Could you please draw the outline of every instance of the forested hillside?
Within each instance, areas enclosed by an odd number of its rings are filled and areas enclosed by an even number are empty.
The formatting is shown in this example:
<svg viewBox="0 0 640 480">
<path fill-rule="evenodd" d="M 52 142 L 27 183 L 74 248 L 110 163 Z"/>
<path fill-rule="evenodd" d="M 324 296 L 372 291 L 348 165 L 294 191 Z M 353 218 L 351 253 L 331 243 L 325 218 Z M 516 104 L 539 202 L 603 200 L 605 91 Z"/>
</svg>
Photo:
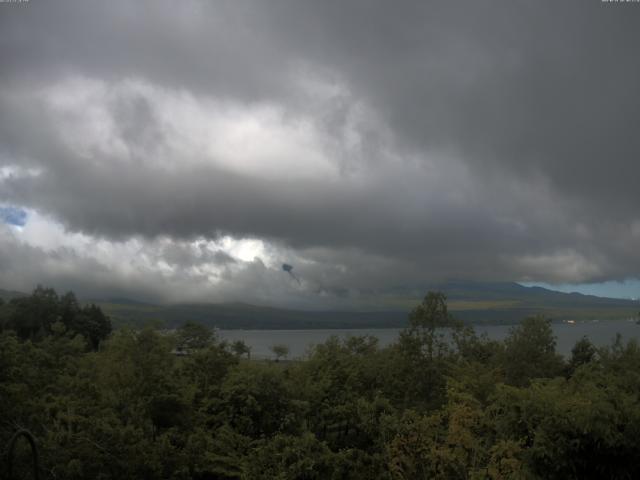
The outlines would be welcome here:
<svg viewBox="0 0 640 480">
<path fill-rule="evenodd" d="M 577 343 L 569 360 L 557 355 L 549 322 L 540 317 L 525 319 L 502 343 L 483 338 L 450 317 L 444 295 L 431 293 L 412 311 L 398 342 L 380 349 L 373 338 L 332 339 L 316 347 L 305 361 L 254 361 L 242 344 L 225 344 L 206 327 L 189 323 L 170 336 L 151 329 L 121 329 L 96 341 L 84 321 L 91 313 L 80 308 L 66 318 L 61 306 L 71 304 L 70 297 L 43 290 L 34 295 L 40 304 L 56 309 L 53 317 L 38 309 L 39 318 L 48 318 L 38 329 L 31 319 L 27 330 L 21 330 L 15 300 L 1 308 L 6 317 L 0 337 L 0 445 L 4 446 L 18 429 L 27 428 L 38 442 L 40 478 L 81 479 L 527 479 L 639 478 L 640 467 L 640 349 L 636 343 L 619 340 L 608 348 L 596 349 L 586 340 Z M 26 442 L 19 442 L 15 457 L 15 469 L 27 474 L 31 462 Z"/>
<path fill-rule="evenodd" d="M 364 295 L 358 310 L 332 311 L 321 310 L 307 311 L 252 305 L 244 303 L 214 304 L 210 303 L 154 304 L 119 298 L 94 300 L 112 319 L 115 325 L 126 325 L 134 327 L 152 325 L 174 328 L 187 321 L 193 321 L 225 329 L 395 328 L 405 326 L 407 314 L 421 298 L 404 290 L 394 295 Z M 574 293 L 564 293 L 537 287 L 528 287 L 510 282 L 452 282 L 432 286 L 429 290 L 445 292 L 449 301 L 449 309 L 456 317 L 466 323 L 481 324 L 516 324 L 528 316 L 541 315 L 554 320 L 601 320 L 627 318 L 636 316 L 640 307 L 637 302 L 631 300 L 599 297 Z"/>
</svg>

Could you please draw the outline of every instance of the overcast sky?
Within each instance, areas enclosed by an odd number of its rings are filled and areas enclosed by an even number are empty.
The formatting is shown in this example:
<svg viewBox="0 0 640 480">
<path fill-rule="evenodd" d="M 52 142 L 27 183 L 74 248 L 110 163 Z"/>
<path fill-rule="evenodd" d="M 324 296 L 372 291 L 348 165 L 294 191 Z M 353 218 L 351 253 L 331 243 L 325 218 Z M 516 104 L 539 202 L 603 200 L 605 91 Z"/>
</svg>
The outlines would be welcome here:
<svg viewBox="0 0 640 480">
<path fill-rule="evenodd" d="M 0 3 L 0 288 L 30 290 L 37 282 L 89 296 L 125 296 L 168 301 L 237 301 L 316 308 L 350 304 L 371 295 L 394 297 L 448 279 L 535 282 L 578 285 L 606 282 L 607 294 L 634 290 L 640 271 L 640 5 L 585 0 L 421 1 L 114 1 L 30 1 L 26 3 Z M 281 270 L 286 261 L 301 282 Z"/>
</svg>

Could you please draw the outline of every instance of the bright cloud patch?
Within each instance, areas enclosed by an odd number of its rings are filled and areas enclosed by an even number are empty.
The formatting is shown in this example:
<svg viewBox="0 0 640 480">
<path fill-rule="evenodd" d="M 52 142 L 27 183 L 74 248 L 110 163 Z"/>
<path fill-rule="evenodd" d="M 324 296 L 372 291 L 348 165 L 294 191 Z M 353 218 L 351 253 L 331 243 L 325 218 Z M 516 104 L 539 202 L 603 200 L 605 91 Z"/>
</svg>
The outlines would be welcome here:
<svg viewBox="0 0 640 480">
<path fill-rule="evenodd" d="M 313 292 L 301 292 L 302 285 L 292 285 L 288 276 L 282 274 L 279 265 L 281 258 L 292 255 L 280 246 L 255 239 L 237 239 L 227 235 L 217 240 L 202 238 L 185 241 L 174 240 L 166 236 L 153 239 L 135 237 L 122 241 L 112 241 L 85 234 L 69 232 L 55 220 L 36 211 L 30 211 L 30 221 L 19 230 L 0 229 L 0 275 L 6 278 L 11 276 L 16 287 L 27 291 L 32 288 L 31 277 L 38 271 L 42 282 L 48 282 L 62 289 L 71 288 L 86 296 L 103 295 L 103 290 L 138 296 L 156 301 L 206 300 L 213 301 L 249 301 L 277 304 L 283 302 L 296 303 L 295 295 L 312 300 Z"/>
<path fill-rule="evenodd" d="M 564 1 L 551 12 L 544 4 L 522 9 L 518 2 L 502 2 L 495 12 L 481 2 L 468 2 L 463 16 L 456 2 L 436 2 L 426 7 L 400 8 L 390 2 L 373 3 L 365 10 L 348 2 L 247 2 L 154 1 L 59 2 L 6 10 L 0 18 L 3 59 L 0 71 L 0 205 L 16 208 L 0 218 L 0 288 L 29 289 L 37 283 L 96 291 L 101 295 L 138 293 L 159 299 L 239 300 L 303 305 L 335 301 L 361 293 L 418 290 L 432 280 L 457 279 L 582 283 L 640 276 L 638 205 L 640 201 L 638 111 L 629 100 L 637 97 L 639 31 L 623 9 L 603 9 L 595 2 Z M 293 266 L 301 285 L 280 269 L 284 262 Z"/>
<path fill-rule="evenodd" d="M 69 77 L 52 86 L 41 89 L 35 99 L 30 92 L 24 92 L 25 101 L 39 101 L 55 121 L 59 135 L 72 150 L 89 161 L 107 158 L 112 162 L 134 164 L 150 168 L 173 171 L 201 166 L 209 166 L 244 175 L 280 179 L 329 179 L 337 175 L 337 167 L 334 161 L 326 155 L 324 144 L 329 142 L 316 127 L 311 116 L 291 114 L 277 104 L 269 103 L 246 104 L 209 96 L 196 96 L 185 91 L 163 88 L 139 79 L 124 80 L 111 83 L 83 77 Z"/>
</svg>

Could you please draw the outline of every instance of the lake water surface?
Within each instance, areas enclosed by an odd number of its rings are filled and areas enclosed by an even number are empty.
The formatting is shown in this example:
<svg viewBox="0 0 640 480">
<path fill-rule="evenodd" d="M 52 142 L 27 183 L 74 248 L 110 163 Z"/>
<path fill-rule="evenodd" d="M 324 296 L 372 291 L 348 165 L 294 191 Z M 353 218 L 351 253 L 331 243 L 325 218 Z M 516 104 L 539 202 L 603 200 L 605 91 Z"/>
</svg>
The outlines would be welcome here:
<svg viewBox="0 0 640 480">
<path fill-rule="evenodd" d="M 220 336 L 224 339 L 229 341 L 242 340 L 252 348 L 252 358 L 274 358 L 270 347 L 277 344 L 282 344 L 288 346 L 290 350 L 289 358 L 303 358 L 311 345 L 323 343 L 331 336 L 341 337 L 370 335 L 378 338 L 380 346 L 385 346 L 395 342 L 401 329 L 391 328 L 387 329 L 339 329 L 287 330 L 220 330 Z M 625 342 L 633 338 L 640 339 L 640 326 L 631 320 L 608 320 L 604 321 L 580 322 L 573 324 L 559 323 L 551 325 L 556 338 L 556 351 L 568 357 L 574 344 L 584 336 L 588 337 L 596 346 L 610 345 L 615 338 L 616 334 L 620 333 Z M 501 340 L 506 337 L 513 326 L 505 325 L 474 326 L 477 333 L 485 333 L 492 339 Z"/>
</svg>

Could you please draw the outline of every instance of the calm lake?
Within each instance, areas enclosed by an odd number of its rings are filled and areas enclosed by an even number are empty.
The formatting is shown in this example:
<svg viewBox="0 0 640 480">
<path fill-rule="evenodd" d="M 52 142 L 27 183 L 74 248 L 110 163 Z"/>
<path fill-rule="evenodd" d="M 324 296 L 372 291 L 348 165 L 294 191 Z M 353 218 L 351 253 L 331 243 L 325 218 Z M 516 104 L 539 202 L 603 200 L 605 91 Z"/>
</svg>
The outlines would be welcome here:
<svg viewBox="0 0 640 480">
<path fill-rule="evenodd" d="M 220 330 L 220 336 L 229 341 L 242 340 L 252 348 L 252 358 L 274 358 L 270 347 L 277 344 L 282 344 L 288 346 L 290 350 L 289 358 L 303 358 L 311 345 L 323 343 L 331 336 L 341 337 L 371 335 L 378 338 L 381 346 L 385 346 L 397 340 L 400 329 L 391 328 L 389 329 L 358 329 L 292 330 Z M 573 324 L 560 323 L 551 325 L 557 340 L 556 349 L 560 353 L 568 357 L 574 344 L 584 336 L 588 337 L 595 345 L 600 346 L 611 345 L 617 333 L 621 334 L 624 341 L 634 338 L 640 338 L 640 326 L 632 320 L 608 320 L 604 321 L 580 322 Z M 476 332 L 485 333 L 492 339 L 500 340 L 506 337 L 513 326 L 490 326 L 475 326 Z"/>
</svg>

